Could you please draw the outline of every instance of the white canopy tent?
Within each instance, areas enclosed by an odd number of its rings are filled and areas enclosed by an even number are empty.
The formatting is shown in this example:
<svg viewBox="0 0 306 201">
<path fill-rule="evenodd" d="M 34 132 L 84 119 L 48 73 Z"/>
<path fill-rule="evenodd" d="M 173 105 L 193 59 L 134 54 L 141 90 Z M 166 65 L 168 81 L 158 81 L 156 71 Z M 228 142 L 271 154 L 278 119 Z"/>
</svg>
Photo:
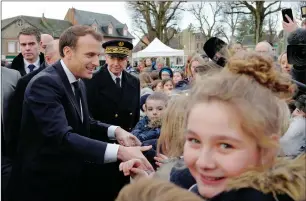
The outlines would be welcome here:
<svg viewBox="0 0 306 201">
<path fill-rule="evenodd" d="M 182 50 L 174 49 L 168 46 L 163 43 L 157 38 L 155 38 L 146 48 L 138 52 L 134 53 L 133 52 L 132 58 L 151 57 L 165 57 L 180 56 L 184 57 L 184 50 Z"/>
</svg>

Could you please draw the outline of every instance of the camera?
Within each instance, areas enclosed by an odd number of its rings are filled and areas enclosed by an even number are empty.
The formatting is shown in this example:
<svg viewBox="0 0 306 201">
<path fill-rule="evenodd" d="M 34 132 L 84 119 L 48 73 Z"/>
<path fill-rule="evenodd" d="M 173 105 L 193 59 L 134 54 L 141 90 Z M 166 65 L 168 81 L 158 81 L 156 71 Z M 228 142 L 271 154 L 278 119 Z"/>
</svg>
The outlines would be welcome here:
<svg viewBox="0 0 306 201">
<path fill-rule="evenodd" d="M 296 66 L 306 66 L 306 29 L 298 28 L 300 29 L 298 29 L 290 34 L 288 38 L 287 54 L 288 60 L 289 63 Z"/>
<path fill-rule="evenodd" d="M 306 64 L 306 44 L 301 44 L 297 45 L 288 45 L 287 47 L 287 51 L 288 63 L 293 65 L 300 66 L 305 66 Z"/>
</svg>

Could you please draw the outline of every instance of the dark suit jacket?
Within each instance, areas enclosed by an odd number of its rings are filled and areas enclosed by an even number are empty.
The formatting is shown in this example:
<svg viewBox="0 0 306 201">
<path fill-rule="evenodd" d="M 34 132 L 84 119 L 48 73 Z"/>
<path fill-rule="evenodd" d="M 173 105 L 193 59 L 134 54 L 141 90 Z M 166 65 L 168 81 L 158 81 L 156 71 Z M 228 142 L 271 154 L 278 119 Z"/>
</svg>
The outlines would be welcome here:
<svg viewBox="0 0 306 201">
<path fill-rule="evenodd" d="M 20 130 L 22 113 L 22 107 L 24 98 L 24 94 L 27 86 L 31 79 L 40 72 L 44 69 L 46 68 L 46 66 L 45 61 L 40 67 L 40 68 L 24 76 L 18 81 L 15 92 L 9 104 L 9 109 L 10 111 L 8 119 L 9 119 L 8 137 L 6 141 L 7 146 L 9 150 L 9 154 L 12 159 L 16 153 L 18 139 Z"/>
<path fill-rule="evenodd" d="M 22 76 L 26 75 L 26 70 L 25 72 L 24 65 L 23 56 L 21 53 L 19 54 L 13 59 L 12 63 L 8 65 L 8 69 L 9 68 L 19 71 L 21 75 Z M 42 65 L 43 64 L 45 60 L 44 58 L 44 54 L 42 53 L 41 52 L 39 56 L 40 60 L 40 65 Z"/>
<path fill-rule="evenodd" d="M 94 130 L 100 132 L 107 138 L 107 130 L 109 125 L 99 122 L 89 118 L 84 83 L 80 82 L 81 96 L 81 100 L 83 104 L 83 123 L 82 123 L 80 110 L 77 105 L 71 86 L 60 62 L 58 62 L 42 71 L 32 79 L 27 87 L 25 94 L 21 127 L 21 132 L 16 159 L 13 165 L 12 175 L 9 186 L 11 194 L 11 200 L 36 201 L 52 201 L 56 200 L 69 201 L 73 201 L 78 200 L 80 189 L 80 174 L 84 165 L 84 161 L 88 161 L 94 163 L 103 164 L 105 151 L 107 144 L 103 142 L 88 138 L 90 130 Z"/>
<path fill-rule="evenodd" d="M 118 89 L 109 72 L 106 65 L 96 72 L 91 80 L 84 80 L 87 88 L 88 106 L 92 117 L 97 120 L 110 124 L 119 126 L 126 130 L 130 132 L 135 126 L 139 120 L 140 114 L 140 84 L 138 78 L 131 75 L 125 71 L 122 72 L 122 80 L 121 89 Z M 99 135 L 95 137 L 99 139 Z"/>
<path fill-rule="evenodd" d="M 1 66 L 1 85 L 2 83 L 1 90 L 1 101 L 2 105 L 1 110 L 1 145 L 1 200 L 6 200 L 6 189 L 8 181 L 10 176 L 11 168 L 11 161 L 9 157 L 8 156 L 6 143 L 8 135 L 8 129 L 6 129 L 10 126 L 10 122 L 8 120 L 8 115 L 10 112 L 8 105 L 14 92 L 16 88 L 17 83 L 21 76 L 19 72 L 12 69 L 10 69 Z"/>
<path fill-rule="evenodd" d="M 112 79 L 106 65 L 105 65 L 96 72 L 91 80 L 85 80 L 87 89 L 88 105 L 91 115 L 93 118 L 106 123 L 119 126 L 128 131 L 131 131 L 138 122 L 140 114 L 140 87 L 139 80 L 125 71 L 123 71 L 122 78 L 121 89 L 117 87 L 115 83 Z M 89 164 L 84 174 L 85 176 L 83 183 L 88 185 L 83 189 L 87 196 L 86 199 L 93 201 L 97 200 L 114 201 L 122 187 L 129 182 L 129 177 L 124 177 L 123 173 L 118 170 L 119 163 L 104 164 L 103 167 L 95 164 Z M 100 133 L 92 132 L 91 137 L 95 139 L 101 140 L 102 135 Z M 101 186 L 107 186 L 107 188 L 101 188 Z"/>
</svg>

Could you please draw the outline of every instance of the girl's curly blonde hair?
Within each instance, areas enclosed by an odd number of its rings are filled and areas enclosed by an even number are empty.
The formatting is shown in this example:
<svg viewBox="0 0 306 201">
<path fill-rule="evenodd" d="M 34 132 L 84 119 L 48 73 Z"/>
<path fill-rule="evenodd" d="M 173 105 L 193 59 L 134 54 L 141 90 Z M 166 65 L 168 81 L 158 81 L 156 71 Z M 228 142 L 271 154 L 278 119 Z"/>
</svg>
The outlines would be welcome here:
<svg viewBox="0 0 306 201">
<path fill-rule="evenodd" d="M 292 83 L 288 76 L 276 71 L 272 60 L 262 56 L 254 52 L 242 52 L 230 58 L 226 66 L 221 72 L 210 75 L 198 81 L 191 90 L 187 105 L 187 120 L 190 112 L 194 105 L 202 103 L 208 103 L 212 101 L 219 101 L 232 106 L 240 117 L 242 131 L 257 140 L 259 148 L 268 149 L 278 145 L 274 143 L 269 136 L 273 134 L 282 135 L 289 124 L 289 109 L 284 99 L 292 96 Z"/>
</svg>

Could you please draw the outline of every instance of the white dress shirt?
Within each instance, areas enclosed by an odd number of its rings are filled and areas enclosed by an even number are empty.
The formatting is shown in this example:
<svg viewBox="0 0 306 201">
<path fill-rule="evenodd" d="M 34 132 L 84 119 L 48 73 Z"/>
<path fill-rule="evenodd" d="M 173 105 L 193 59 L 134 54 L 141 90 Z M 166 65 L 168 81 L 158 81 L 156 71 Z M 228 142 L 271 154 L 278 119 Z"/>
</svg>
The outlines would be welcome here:
<svg viewBox="0 0 306 201">
<path fill-rule="evenodd" d="M 114 75 L 109 69 L 109 68 L 108 66 L 108 70 L 114 82 L 116 83 L 116 78 L 120 78 L 120 88 L 122 85 L 122 71 L 119 76 Z"/>
<path fill-rule="evenodd" d="M 120 146 L 116 144 L 112 144 L 108 143 L 106 149 L 104 157 L 104 163 L 109 163 L 118 161 L 117 160 L 117 155 L 119 147 Z M 74 93 L 74 86 L 71 84 L 73 83 L 77 81 L 78 81 L 62 60 L 60 60 L 60 62 L 63 67 L 64 71 L 66 74 L 73 91 Z M 107 134 L 110 140 L 115 140 L 115 130 L 119 127 L 117 126 L 110 126 L 108 129 Z M 82 122 L 83 120 L 83 115 L 82 108 L 81 106 L 81 110 Z M 82 102 L 80 105 L 82 106 Z"/>
<path fill-rule="evenodd" d="M 31 64 L 32 64 L 36 67 L 33 69 L 33 71 L 39 69 L 40 65 L 40 60 L 39 55 L 37 59 L 34 63 L 29 63 L 27 60 L 23 59 L 24 61 L 24 67 L 26 74 L 30 73 L 30 69 L 27 67 Z"/>
</svg>

